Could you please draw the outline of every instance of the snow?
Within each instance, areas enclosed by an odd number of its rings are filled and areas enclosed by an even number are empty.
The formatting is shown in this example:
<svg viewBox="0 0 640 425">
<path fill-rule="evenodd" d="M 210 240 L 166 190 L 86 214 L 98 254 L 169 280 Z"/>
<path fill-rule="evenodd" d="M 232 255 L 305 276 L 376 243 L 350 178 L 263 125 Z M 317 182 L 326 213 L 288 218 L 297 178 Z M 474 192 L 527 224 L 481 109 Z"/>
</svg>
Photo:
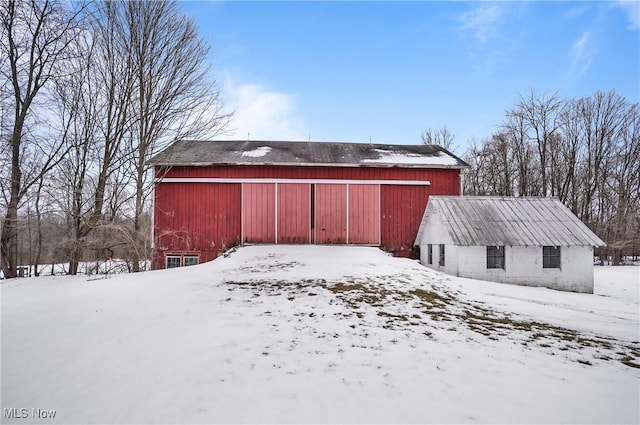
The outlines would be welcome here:
<svg viewBox="0 0 640 425">
<path fill-rule="evenodd" d="M 242 153 L 242 157 L 262 157 L 269 153 L 271 151 L 271 147 L 262 146 L 250 151 L 247 151 Z"/>
<path fill-rule="evenodd" d="M 2 408 L 55 409 L 55 418 L 36 423 L 354 423 L 640 423 L 640 344 L 639 267 L 595 267 L 596 295 L 570 293 L 457 278 L 434 272 L 411 260 L 392 257 L 375 248 L 334 246 L 247 246 L 209 263 L 178 269 L 112 276 L 108 279 L 58 276 L 8 280 L 0 285 L 2 312 Z M 27 423 L 33 420 L 5 418 L 3 423 Z"/>
<path fill-rule="evenodd" d="M 432 165 L 455 166 L 459 165 L 457 159 L 441 151 L 437 152 L 437 155 L 431 156 L 427 156 L 419 154 L 403 153 L 381 149 L 375 149 L 373 150 L 379 153 L 380 157 L 376 159 L 366 159 L 361 162 L 366 163 L 398 164 L 419 165 Z"/>
</svg>

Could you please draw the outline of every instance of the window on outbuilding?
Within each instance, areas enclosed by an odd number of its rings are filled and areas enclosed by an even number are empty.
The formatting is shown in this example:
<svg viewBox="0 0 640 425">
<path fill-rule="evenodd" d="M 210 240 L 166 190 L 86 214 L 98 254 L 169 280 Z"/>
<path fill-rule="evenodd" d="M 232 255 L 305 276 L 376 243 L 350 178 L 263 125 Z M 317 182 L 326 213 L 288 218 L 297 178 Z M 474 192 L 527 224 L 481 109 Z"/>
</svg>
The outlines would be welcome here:
<svg viewBox="0 0 640 425">
<path fill-rule="evenodd" d="M 177 255 L 169 255 L 167 256 L 166 257 L 166 267 L 167 269 L 181 267 L 181 256 Z"/>
<path fill-rule="evenodd" d="M 505 269 L 505 251 L 504 246 L 486 246 L 487 268 L 489 269 Z"/>
<path fill-rule="evenodd" d="M 560 254 L 560 246 L 543 246 L 543 268 L 560 268 L 561 263 Z"/>
<path fill-rule="evenodd" d="M 440 244 L 439 247 L 440 247 L 439 252 L 439 266 L 445 267 L 445 246 L 444 244 Z"/>
<path fill-rule="evenodd" d="M 428 244 L 427 248 L 428 252 L 428 261 L 427 259 L 428 264 L 433 264 L 433 248 L 432 244 Z"/>
</svg>

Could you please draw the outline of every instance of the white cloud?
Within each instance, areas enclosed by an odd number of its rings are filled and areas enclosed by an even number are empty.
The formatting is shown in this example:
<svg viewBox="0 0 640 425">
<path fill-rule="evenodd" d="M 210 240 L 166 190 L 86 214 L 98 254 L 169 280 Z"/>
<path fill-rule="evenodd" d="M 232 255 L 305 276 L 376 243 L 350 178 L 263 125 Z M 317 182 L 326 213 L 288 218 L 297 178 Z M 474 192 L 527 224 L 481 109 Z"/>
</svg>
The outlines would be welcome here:
<svg viewBox="0 0 640 425">
<path fill-rule="evenodd" d="M 498 24 L 504 14 L 504 10 L 499 4 L 491 3 L 484 3 L 463 14 L 460 18 L 461 24 L 457 29 L 469 34 L 478 41 L 483 44 L 493 37 L 497 34 Z"/>
<path fill-rule="evenodd" d="M 286 93 L 271 91 L 261 85 L 248 83 L 236 84 L 231 78 L 227 78 L 225 94 L 227 98 L 226 102 L 228 107 L 236 111 L 224 138 L 228 138 L 256 140 L 306 140 L 308 136 L 306 126 L 296 109 L 296 100 L 294 95 Z"/>
<path fill-rule="evenodd" d="M 628 28 L 635 30 L 640 29 L 640 2 L 634 1 L 617 1 L 616 5 L 624 9 L 625 13 L 626 13 L 629 24 Z"/>
<path fill-rule="evenodd" d="M 593 62 L 595 54 L 595 50 L 592 46 L 590 40 L 590 32 L 585 32 L 573 45 L 570 52 L 571 60 L 571 72 L 575 77 L 579 77 L 587 71 Z"/>
</svg>

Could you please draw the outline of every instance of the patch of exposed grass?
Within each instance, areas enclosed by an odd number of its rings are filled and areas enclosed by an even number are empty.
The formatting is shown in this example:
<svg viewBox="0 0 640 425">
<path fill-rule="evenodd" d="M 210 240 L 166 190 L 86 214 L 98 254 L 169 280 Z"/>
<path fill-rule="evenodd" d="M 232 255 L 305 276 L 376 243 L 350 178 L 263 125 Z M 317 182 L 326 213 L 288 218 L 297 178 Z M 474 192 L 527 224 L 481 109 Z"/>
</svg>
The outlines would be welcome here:
<svg viewBox="0 0 640 425">
<path fill-rule="evenodd" d="M 443 307 L 447 305 L 452 303 L 453 299 L 448 296 L 434 291 L 430 291 L 422 289 L 417 289 L 410 291 L 410 295 L 411 294 L 417 297 L 422 301 L 437 307 Z"/>
<path fill-rule="evenodd" d="M 632 360 L 636 360 L 637 359 L 631 356 L 625 356 L 620 359 L 620 362 L 626 365 L 627 366 L 635 368 L 640 368 L 640 364 L 637 363 Z"/>
<path fill-rule="evenodd" d="M 617 360 L 629 367 L 640 368 L 638 343 L 622 344 L 611 338 L 584 335 L 573 330 L 534 320 L 523 320 L 511 315 L 485 307 L 479 302 L 470 302 L 458 298 L 454 292 L 433 286 L 428 289 L 411 287 L 406 280 L 407 289 L 393 284 L 405 279 L 399 279 L 395 276 L 382 276 L 365 280 L 347 278 L 340 282 L 328 282 L 323 279 L 306 279 L 298 281 L 227 281 L 229 291 L 238 288 L 254 290 L 254 295 L 286 296 L 288 300 L 295 302 L 301 295 L 316 296 L 318 291 L 312 292 L 311 288 L 321 288 L 329 291 L 335 295 L 335 299 L 329 299 L 328 303 L 339 302 L 351 308 L 358 319 L 365 320 L 365 315 L 361 308 L 365 304 L 373 308 L 378 316 L 387 320 L 381 327 L 388 329 L 406 330 L 410 327 L 429 324 L 428 318 L 435 322 L 450 322 L 450 325 L 439 327 L 457 333 L 462 326 L 493 341 L 514 335 L 514 332 L 522 332 L 516 337 L 524 347 L 539 347 L 551 355 L 571 350 L 578 352 L 587 347 L 596 349 L 599 354 L 593 356 L 595 360 Z M 406 305 L 406 314 L 389 312 L 381 309 L 391 305 L 402 305 Z M 428 330 L 423 330 L 424 337 L 433 338 L 433 333 Z M 575 360 L 586 365 L 591 365 L 590 360 Z M 289 267 L 293 264 L 281 263 L 277 266 Z"/>
<path fill-rule="evenodd" d="M 396 314 L 391 313 L 383 311 L 379 311 L 378 310 L 377 315 L 383 317 L 387 317 L 396 319 L 404 321 L 409 321 L 409 320 L 406 315 Z"/>
</svg>

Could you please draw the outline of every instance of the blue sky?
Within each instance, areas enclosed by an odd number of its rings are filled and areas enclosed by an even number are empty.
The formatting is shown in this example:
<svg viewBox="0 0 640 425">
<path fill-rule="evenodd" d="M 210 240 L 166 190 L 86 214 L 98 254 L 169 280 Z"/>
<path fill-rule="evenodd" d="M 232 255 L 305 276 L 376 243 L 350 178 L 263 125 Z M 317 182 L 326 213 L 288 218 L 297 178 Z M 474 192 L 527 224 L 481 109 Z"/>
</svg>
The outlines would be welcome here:
<svg viewBox="0 0 640 425">
<path fill-rule="evenodd" d="M 469 139 L 488 137 L 503 120 L 504 112 L 532 89 L 547 94 L 557 92 L 563 98 L 587 96 L 599 90 L 615 90 L 632 102 L 640 102 L 640 3 L 636 2 L 303 2 L 184 2 L 180 3 L 181 10 L 194 17 L 204 37 L 212 46 L 212 75 L 217 81 L 228 106 L 236 111 L 233 129 L 225 138 L 253 139 L 340 141 L 409 144 L 419 143 L 422 130 L 445 126 L 456 135 L 457 153 L 463 154 Z"/>
</svg>

